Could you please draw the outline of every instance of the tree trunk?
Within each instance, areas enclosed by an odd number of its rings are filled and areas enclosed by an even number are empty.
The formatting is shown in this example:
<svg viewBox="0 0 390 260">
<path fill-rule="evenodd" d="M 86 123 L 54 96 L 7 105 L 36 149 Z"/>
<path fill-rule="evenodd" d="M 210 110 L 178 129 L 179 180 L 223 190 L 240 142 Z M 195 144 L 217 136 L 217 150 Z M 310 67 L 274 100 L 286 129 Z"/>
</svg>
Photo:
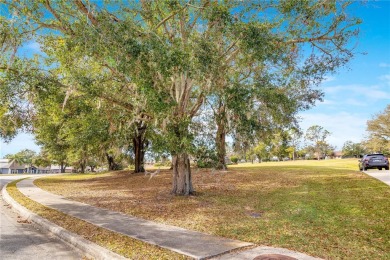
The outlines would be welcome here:
<svg viewBox="0 0 390 260">
<path fill-rule="evenodd" d="M 172 129 L 175 134 L 176 140 L 172 144 L 171 150 L 172 160 L 172 193 L 176 195 L 190 195 L 194 193 L 191 176 L 190 161 L 187 152 L 189 150 L 189 146 L 185 140 L 191 140 L 191 136 L 189 132 L 189 125 L 195 115 L 201 106 L 204 100 L 203 94 L 199 95 L 195 103 L 191 103 L 192 95 L 193 81 L 189 77 L 189 73 L 184 72 L 174 75 L 172 83 L 173 83 L 173 87 L 171 93 L 172 98 L 177 102 L 177 105 L 173 111 L 172 117 L 175 122 L 171 125 Z"/>
<path fill-rule="evenodd" d="M 217 130 L 216 137 L 216 146 L 218 162 L 216 168 L 219 169 L 226 169 L 226 164 L 225 160 L 226 152 L 226 129 L 225 125 L 226 121 L 226 114 L 225 112 L 226 108 L 224 104 L 220 100 L 219 104 L 218 115 L 216 115 Z"/>
<path fill-rule="evenodd" d="M 86 160 L 84 159 L 82 159 L 79 164 L 80 166 L 80 171 L 81 173 L 85 173 L 86 165 Z"/>
<path fill-rule="evenodd" d="M 66 164 L 62 163 L 60 165 L 60 171 L 61 173 L 65 173 L 66 168 Z"/>
<path fill-rule="evenodd" d="M 187 153 L 182 153 L 174 155 L 173 154 L 172 162 L 173 168 L 172 193 L 176 195 L 190 195 L 194 193 L 194 190 L 192 184 L 191 172 L 190 165 L 190 161 Z"/>
<path fill-rule="evenodd" d="M 147 125 L 142 121 L 136 123 L 137 127 L 133 137 L 133 144 L 134 160 L 135 168 L 134 173 L 136 173 L 145 172 L 144 165 L 144 160 L 145 150 L 147 146 L 147 142 L 145 137 Z"/>
<path fill-rule="evenodd" d="M 115 164 L 113 156 L 108 154 L 107 152 L 106 155 L 106 156 L 108 164 L 108 170 L 110 171 L 115 170 Z"/>
<path fill-rule="evenodd" d="M 142 134 L 136 134 L 133 138 L 133 146 L 134 158 L 135 168 L 134 173 L 136 173 L 145 172 L 144 165 L 145 145 L 144 139 Z"/>
</svg>

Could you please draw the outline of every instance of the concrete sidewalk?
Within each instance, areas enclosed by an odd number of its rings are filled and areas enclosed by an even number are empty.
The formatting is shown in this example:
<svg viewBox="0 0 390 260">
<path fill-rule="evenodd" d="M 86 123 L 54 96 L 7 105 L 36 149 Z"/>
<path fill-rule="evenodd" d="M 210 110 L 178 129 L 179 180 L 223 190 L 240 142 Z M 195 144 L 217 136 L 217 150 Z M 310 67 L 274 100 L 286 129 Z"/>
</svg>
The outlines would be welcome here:
<svg viewBox="0 0 390 260">
<path fill-rule="evenodd" d="M 115 212 L 74 201 L 67 200 L 63 197 L 45 191 L 37 187 L 33 183 L 33 179 L 25 179 L 17 184 L 17 188 L 25 195 L 31 199 L 39 203 L 90 223 L 118 233 L 120 233 L 145 242 L 152 244 L 198 259 L 208 258 L 214 256 L 236 249 L 252 245 L 253 244 L 214 236 L 177 227 L 157 223 L 129 216 L 121 213 Z"/>
<path fill-rule="evenodd" d="M 34 179 L 26 179 L 17 183 L 17 188 L 25 195 L 31 199 L 39 203 L 62 212 L 69 215 L 83 220 L 100 227 L 152 244 L 198 259 L 206 259 L 214 257 L 224 259 L 252 259 L 260 255 L 273 254 L 278 254 L 306 260 L 318 259 L 300 253 L 279 248 L 263 247 L 253 248 L 253 244 L 206 234 L 177 227 L 161 224 L 115 212 L 74 201 L 69 200 L 61 196 L 47 192 L 37 187 L 33 183 Z M 241 253 L 230 252 L 242 248 Z M 250 247 L 248 251 L 245 247 Z"/>
</svg>

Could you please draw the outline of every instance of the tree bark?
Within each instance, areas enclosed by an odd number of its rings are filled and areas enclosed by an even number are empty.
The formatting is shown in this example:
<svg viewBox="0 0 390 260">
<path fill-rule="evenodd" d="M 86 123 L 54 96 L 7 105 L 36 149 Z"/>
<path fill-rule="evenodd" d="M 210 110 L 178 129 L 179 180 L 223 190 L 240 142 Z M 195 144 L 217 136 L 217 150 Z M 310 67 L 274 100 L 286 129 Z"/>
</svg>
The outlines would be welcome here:
<svg viewBox="0 0 390 260">
<path fill-rule="evenodd" d="M 136 173 L 145 172 L 144 165 L 144 153 L 145 155 L 144 146 L 144 141 L 141 139 L 143 139 L 141 135 L 135 135 L 133 139 L 133 146 L 134 158 L 135 168 L 134 173 Z"/>
<path fill-rule="evenodd" d="M 79 164 L 80 166 L 80 171 L 81 173 L 85 173 L 86 165 L 86 160 L 84 159 L 82 159 Z"/>
<path fill-rule="evenodd" d="M 115 164 L 113 156 L 112 156 L 107 153 L 106 152 L 106 156 L 108 164 L 108 170 L 110 171 L 115 170 Z"/>
<path fill-rule="evenodd" d="M 190 161 L 187 153 L 181 153 L 179 154 L 173 155 L 172 165 L 173 165 L 172 191 L 173 194 L 178 195 L 185 195 L 187 196 L 195 193 L 192 185 L 191 171 L 190 166 Z"/>
<path fill-rule="evenodd" d="M 139 123 L 137 127 L 137 131 L 134 133 L 133 142 L 133 146 L 134 158 L 135 168 L 134 173 L 136 173 L 145 172 L 144 165 L 144 161 L 145 151 L 147 144 L 145 137 L 146 125 L 143 124 L 145 123 Z"/>
<path fill-rule="evenodd" d="M 60 166 L 60 171 L 61 173 L 65 173 L 66 168 L 66 164 L 65 163 L 61 163 Z"/>
<path fill-rule="evenodd" d="M 218 113 L 216 116 L 217 129 L 216 138 L 216 144 L 217 156 L 218 160 L 216 168 L 219 169 L 226 169 L 226 164 L 225 160 L 226 152 L 226 115 L 226 108 L 224 104 L 220 101 L 219 106 Z"/>
<path fill-rule="evenodd" d="M 171 149 L 172 161 L 172 193 L 176 195 L 190 195 L 194 193 L 191 176 L 190 161 L 187 152 L 189 149 L 188 145 L 182 141 L 191 139 L 189 132 L 189 123 L 196 114 L 204 100 L 204 94 L 202 93 L 197 96 L 195 103 L 191 102 L 191 93 L 193 86 L 193 81 L 189 78 L 189 74 L 186 72 L 176 74 L 173 79 L 171 91 L 171 96 L 177 103 L 176 109 L 173 112 L 172 117 L 175 123 L 172 126 L 177 140 L 173 144 Z"/>
</svg>

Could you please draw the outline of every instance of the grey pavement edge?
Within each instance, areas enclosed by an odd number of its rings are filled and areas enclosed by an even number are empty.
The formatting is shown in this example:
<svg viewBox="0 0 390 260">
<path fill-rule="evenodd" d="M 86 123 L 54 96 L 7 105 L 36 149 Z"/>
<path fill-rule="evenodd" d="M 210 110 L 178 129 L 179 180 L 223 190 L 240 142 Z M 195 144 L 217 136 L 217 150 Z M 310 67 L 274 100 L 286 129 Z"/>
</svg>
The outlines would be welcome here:
<svg viewBox="0 0 390 260">
<path fill-rule="evenodd" d="M 37 202 L 46 206 L 60 211 L 71 216 L 81 219 L 95 225 L 145 242 L 151 244 L 197 259 L 204 259 L 218 256 L 222 254 L 254 245 L 250 243 L 219 237 L 174 226 L 167 225 L 154 222 L 97 207 L 92 206 L 87 204 L 69 200 L 61 196 L 44 191 L 33 184 L 34 179 L 25 179 L 17 183 L 17 187 L 24 195 Z"/>
<path fill-rule="evenodd" d="M 247 260 L 256 258 L 257 256 L 266 255 L 278 255 L 287 256 L 300 260 L 322 260 L 321 258 L 317 258 L 293 251 L 282 248 L 278 248 L 265 246 L 260 246 L 249 250 L 237 252 L 233 252 L 229 254 L 223 255 L 213 259 L 218 260 Z M 268 258 L 270 259 L 274 259 L 275 258 Z"/>
<path fill-rule="evenodd" d="M 126 258 L 113 252 L 79 236 L 79 235 L 72 233 L 65 229 L 45 219 L 30 211 L 26 208 L 16 202 L 8 193 L 6 189 L 8 185 L 5 185 L 1 192 L 3 199 L 6 202 L 25 219 L 30 222 L 44 230 L 49 232 L 53 234 L 63 241 L 67 243 L 81 251 L 85 256 L 89 258 L 99 259 L 126 259 Z"/>
</svg>

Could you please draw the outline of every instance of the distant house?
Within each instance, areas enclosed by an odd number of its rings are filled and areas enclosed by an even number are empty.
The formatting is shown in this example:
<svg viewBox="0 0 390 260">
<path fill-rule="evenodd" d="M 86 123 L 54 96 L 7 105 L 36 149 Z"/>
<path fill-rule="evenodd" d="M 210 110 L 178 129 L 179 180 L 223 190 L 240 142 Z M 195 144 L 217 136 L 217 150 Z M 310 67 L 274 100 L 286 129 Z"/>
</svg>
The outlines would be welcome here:
<svg viewBox="0 0 390 260">
<path fill-rule="evenodd" d="M 38 167 L 33 165 L 31 166 L 26 166 L 25 171 L 27 173 L 37 174 L 50 173 L 50 167 Z"/>
<path fill-rule="evenodd" d="M 33 174 L 44 173 L 50 173 L 50 167 L 39 167 L 32 165 L 19 164 L 13 159 L 0 159 L 0 174 L 16 174 L 29 173 Z"/>
<path fill-rule="evenodd" d="M 335 151 L 334 154 L 334 158 L 337 159 L 341 159 L 343 154 L 342 155 L 342 151 Z"/>
<path fill-rule="evenodd" d="M 0 159 L 0 173 L 3 174 L 23 173 L 24 173 L 25 167 L 24 165 L 21 165 L 15 162 L 15 160 L 11 159 Z"/>
<path fill-rule="evenodd" d="M 61 166 L 59 165 L 51 165 L 50 168 L 50 172 L 53 173 L 61 173 Z M 76 170 L 72 167 L 66 167 L 65 169 L 65 173 L 74 173 L 75 171 Z"/>
</svg>

